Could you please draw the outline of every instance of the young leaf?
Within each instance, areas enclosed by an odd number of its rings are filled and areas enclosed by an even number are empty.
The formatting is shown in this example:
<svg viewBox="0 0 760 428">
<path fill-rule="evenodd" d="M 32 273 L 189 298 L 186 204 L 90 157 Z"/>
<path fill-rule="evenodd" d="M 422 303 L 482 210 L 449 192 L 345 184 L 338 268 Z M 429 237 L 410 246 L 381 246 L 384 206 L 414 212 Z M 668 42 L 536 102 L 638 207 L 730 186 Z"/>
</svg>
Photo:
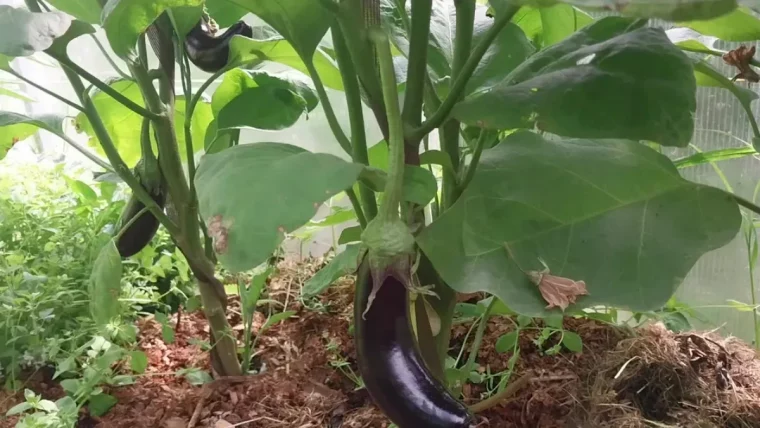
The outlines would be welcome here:
<svg viewBox="0 0 760 428">
<path fill-rule="evenodd" d="M 302 291 L 303 297 L 311 297 L 319 294 L 326 289 L 339 278 L 356 271 L 358 264 L 358 257 L 360 248 L 359 244 L 346 245 L 345 250 L 335 256 L 331 261 L 308 280 L 304 284 Z"/>
<path fill-rule="evenodd" d="M 518 340 L 519 336 L 519 331 L 514 331 L 507 333 L 498 338 L 495 344 L 495 350 L 500 353 L 504 353 L 513 351 L 514 347 Z"/>
<path fill-rule="evenodd" d="M 10 57 L 24 57 L 49 48 L 57 37 L 62 36 L 68 29 L 72 21 L 70 16 L 60 11 L 42 12 L 32 12 L 24 8 L 17 8 L 6 5 L 0 5 L 0 54 Z"/>
<path fill-rule="evenodd" d="M 327 199 L 353 185 L 364 168 L 363 165 L 347 162 L 333 155 L 309 152 L 293 145 L 278 143 L 261 142 L 236 146 L 215 154 L 207 154 L 201 159 L 195 179 L 200 212 L 214 240 L 214 248 L 223 265 L 233 271 L 243 271 L 263 263 L 283 240 L 285 235 L 301 227 L 313 217 L 318 207 Z"/>
<path fill-rule="evenodd" d="M 99 417 L 105 414 L 118 402 L 117 398 L 111 395 L 102 393 L 101 394 L 93 395 L 89 397 L 88 409 L 93 416 Z"/>
<path fill-rule="evenodd" d="M 261 328 L 258 333 L 259 336 L 263 335 L 263 333 L 271 327 L 278 323 L 291 317 L 296 314 L 296 311 L 285 311 L 283 312 L 277 313 L 269 317 Z"/>
<path fill-rule="evenodd" d="M 563 331 L 562 345 L 564 346 L 569 350 L 576 353 L 580 353 L 583 349 L 583 345 L 581 337 L 576 333 L 569 331 Z"/>
<path fill-rule="evenodd" d="M 105 6 L 102 14 L 103 26 L 112 49 L 117 56 L 125 58 L 135 54 L 135 49 L 138 39 L 158 17 L 168 9 L 173 8 L 186 7 L 195 8 L 196 21 L 201 18 L 203 0 L 109 0 Z"/>
<path fill-rule="evenodd" d="M 97 324 L 102 326 L 108 323 L 114 316 L 118 316 L 120 312 L 120 303 L 118 299 L 121 291 L 122 261 L 116 246 L 115 242 L 112 238 L 101 250 L 95 261 L 89 282 L 90 310 L 94 320 Z"/>
<path fill-rule="evenodd" d="M 607 17 L 595 22 L 561 42 L 533 56 L 493 86 L 480 89 L 455 106 L 452 115 L 466 124 L 493 129 L 537 127 L 541 130 L 569 137 L 590 138 L 622 138 L 653 141 L 663 145 L 683 147 L 688 144 L 693 134 L 696 105 L 696 84 L 690 59 L 670 42 L 662 29 L 646 27 L 637 29 L 633 20 L 617 17 Z"/>
<path fill-rule="evenodd" d="M 139 374 L 143 374 L 146 369 L 148 364 L 148 359 L 146 354 L 142 351 L 137 350 L 130 352 L 130 366 L 133 371 Z"/>
<path fill-rule="evenodd" d="M 342 231 L 338 240 L 338 244 L 345 244 L 353 242 L 357 242 L 361 241 L 361 234 L 362 230 L 360 226 L 353 226 L 347 228 Z"/>
<path fill-rule="evenodd" d="M 318 98 L 309 84 L 283 74 L 275 74 L 263 71 L 247 71 L 240 69 L 233 69 L 225 74 L 222 82 L 216 90 L 212 99 L 211 107 L 216 119 L 217 130 L 225 130 L 230 128 L 249 127 L 267 130 L 280 130 L 292 126 L 303 115 L 313 110 L 318 105 Z"/>
<path fill-rule="evenodd" d="M 11 416 L 19 414 L 24 412 L 33 408 L 31 404 L 27 402 L 22 402 L 18 404 L 17 404 L 12 407 L 6 412 L 6 416 Z"/>
<path fill-rule="evenodd" d="M 702 34 L 716 37 L 725 41 L 754 41 L 760 38 L 760 19 L 756 18 L 748 8 L 744 7 L 739 7 L 731 12 L 709 20 L 701 20 L 677 23 L 679 25 L 690 28 Z"/>
<path fill-rule="evenodd" d="M 454 205 L 417 236 L 417 241 L 447 285 L 462 293 L 485 291 L 498 297 L 519 313 L 534 316 L 544 316 L 546 303 L 523 271 L 543 270 L 539 256 L 554 274 L 585 281 L 589 295 L 582 296 L 568 310 L 604 305 L 640 310 L 653 310 L 662 306 L 702 255 L 731 241 L 741 227 L 741 216 L 736 202 L 723 191 L 683 179 L 668 158 L 638 142 L 611 140 L 546 140 L 532 132 L 518 130 L 491 149 L 484 150 L 475 178 Z M 576 200 L 577 195 L 583 195 L 583 204 Z M 672 248 L 684 249 L 673 253 Z"/>
</svg>

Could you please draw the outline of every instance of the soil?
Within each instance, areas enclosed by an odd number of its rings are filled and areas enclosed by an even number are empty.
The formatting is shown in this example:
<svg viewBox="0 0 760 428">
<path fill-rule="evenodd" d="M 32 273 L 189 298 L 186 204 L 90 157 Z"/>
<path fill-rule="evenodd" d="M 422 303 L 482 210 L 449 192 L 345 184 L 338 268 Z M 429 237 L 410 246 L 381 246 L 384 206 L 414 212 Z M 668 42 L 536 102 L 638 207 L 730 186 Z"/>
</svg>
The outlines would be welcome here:
<svg viewBox="0 0 760 428">
<path fill-rule="evenodd" d="M 295 315 L 267 329 L 259 339 L 253 364 L 260 374 L 194 385 L 174 372 L 192 367 L 209 371 L 208 355 L 202 347 L 209 334 L 203 312 L 174 314 L 172 321 L 177 326 L 173 344 L 162 341 L 161 326 L 152 317 L 139 320 L 139 346 L 149 357 L 148 370 L 131 385 L 105 389 L 119 401 L 107 414 L 99 418 L 90 415 L 83 409 L 78 427 L 150 427 L 171 428 L 200 427 L 387 428 L 391 423 L 376 409 L 365 390 L 357 387 L 347 374 L 357 373 L 352 337 L 349 332 L 352 311 L 353 279 L 345 276 L 314 301 L 306 302 L 298 296 L 301 285 L 325 262 L 321 259 L 301 263 L 281 261 L 278 273 L 268 285 L 267 303 L 259 307 L 254 322 L 254 332 L 259 333 L 268 309 L 295 311 Z M 586 318 L 565 318 L 564 329 L 577 333 L 582 338 L 583 352 L 572 352 L 562 347 L 555 355 L 544 352 L 559 341 L 551 337 L 540 349 L 536 342 L 541 327 L 525 330 L 519 336 L 520 353 L 509 383 L 526 385 L 495 406 L 478 414 L 478 427 L 523 428 L 606 427 L 624 428 L 651 427 L 760 427 L 760 360 L 754 350 L 739 340 L 702 332 L 674 333 L 655 323 L 636 330 L 624 329 Z M 482 375 L 506 370 L 512 353 L 498 353 L 495 345 L 499 337 L 515 329 L 515 320 L 502 315 L 489 320 L 477 361 Z M 29 379 L 26 386 L 52 400 L 62 397 L 63 390 L 43 373 Z M 487 382 L 465 384 L 462 388 L 463 400 L 469 406 L 485 398 Z M 452 330 L 451 354 L 455 359 L 473 322 L 458 323 Z M 237 298 L 230 298 L 230 323 L 241 341 L 243 334 Z M 0 415 L 23 398 L 23 389 L 15 394 L 0 391 Z M 13 427 L 17 419 L 0 417 L 0 428 Z M 463 296 L 474 302 L 482 296 Z"/>
</svg>

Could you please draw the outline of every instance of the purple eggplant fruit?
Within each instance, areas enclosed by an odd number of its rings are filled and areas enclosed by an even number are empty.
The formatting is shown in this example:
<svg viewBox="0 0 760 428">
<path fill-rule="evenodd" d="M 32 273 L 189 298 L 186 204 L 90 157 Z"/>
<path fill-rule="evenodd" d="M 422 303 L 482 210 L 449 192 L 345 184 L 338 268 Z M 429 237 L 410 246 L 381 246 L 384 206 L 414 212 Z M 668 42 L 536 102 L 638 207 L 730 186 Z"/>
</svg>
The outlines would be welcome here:
<svg viewBox="0 0 760 428">
<path fill-rule="evenodd" d="M 354 312 L 355 326 L 355 344 L 357 352 L 359 369 L 368 392 L 375 403 L 389 419 L 401 428 L 467 428 L 474 425 L 474 419 L 468 408 L 451 395 L 447 389 L 439 383 L 428 369 L 420 353 L 412 329 L 407 288 L 393 276 L 388 276 L 377 292 L 370 308 L 365 314 L 370 294 L 373 288 L 369 265 L 366 260 L 360 265 L 357 277 Z"/>
<path fill-rule="evenodd" d="M 229 57 L 229 43 L 233 36 L 240 35 L 250 38 L 253 34 L 253 30 L 248 24 L 241 20 L 234 24 L 220 35 L 214 36 L 209 29 L 209 23 L 203 17 L 185 37 L 184 44 L 188 57 L 193 64 L 202 70 L 209 73 L 214 73 L 222 69 L 227 65 Z"/>
</svg>

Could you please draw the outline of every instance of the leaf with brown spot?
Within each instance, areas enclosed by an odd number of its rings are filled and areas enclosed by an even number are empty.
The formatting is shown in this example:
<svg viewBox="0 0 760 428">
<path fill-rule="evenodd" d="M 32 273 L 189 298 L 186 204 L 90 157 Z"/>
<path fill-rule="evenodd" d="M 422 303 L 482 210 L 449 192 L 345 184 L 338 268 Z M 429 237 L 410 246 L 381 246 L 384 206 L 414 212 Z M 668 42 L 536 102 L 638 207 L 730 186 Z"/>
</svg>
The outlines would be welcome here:
<svg viewBox="0 0 760 428">
<path fill-rule="evenodd" d="M 266 261 L 285 238 L 285 233 L 300 228 L 315 216 L 315 203 L 320 204 L 339 192 L 352 186 L 364 169 L 364 165 L 345 161 L 336 156 L 324 153 L 313 153 L 296 146 L 282 143 L 261 142 L 236 146 L 217 153 L 202 156 L 195 178 L 200 213 L 206 222 L 213 216 L 234 220 L 234 224 L 225 226 L 223 254 L 219 254 L 219 261 L 233 273 L 248 270 Z"/>
</svg>

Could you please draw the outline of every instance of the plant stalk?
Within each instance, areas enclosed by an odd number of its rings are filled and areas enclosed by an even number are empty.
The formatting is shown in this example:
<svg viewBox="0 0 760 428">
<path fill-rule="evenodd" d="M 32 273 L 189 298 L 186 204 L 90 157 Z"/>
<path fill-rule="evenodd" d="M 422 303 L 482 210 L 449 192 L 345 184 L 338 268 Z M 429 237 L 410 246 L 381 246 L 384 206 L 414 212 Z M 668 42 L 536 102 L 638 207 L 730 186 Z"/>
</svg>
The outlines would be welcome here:
<svg viewBox="0 0 760 428">
<path fill-rule="evenodd" d="M 474 48 L 472 52 L 458 71 L 458 76 L 451 76 L 454 82 L 448 95 L 434 115 L 427 120 L 419 127 L 411 131 L 411 139 L 422 138 L 422 137 L 441 125 L 448 117 L 455 104 L 459 101 L 463 94 L 467 84 L 479 64 L 481 59 L 503 28 L 505 27 L 521 7 L 509 5 L 506 11 L 497 18 L 491 28 L 487 31 L 485 35 Z M 454 65 L 461 61 L 456 59 L 456 51 Z M 455 47 L 458 46 L 463 47 L 461 43 L 455 43 Z"/>
<path fill-rule="evenodd" d="M 10 74 L 11 74 L 20 80 L 32 86 L 50 96 L 79 111 L 84 113 L 84 108 L 75 102 L 71 101 L 64 97 L 59 95 L 28 79 L 22 75 L 12 70 L 11 69 Z"/>
<path fill-rule="evenodd" d="M 369 165 L 364 118 L 363 116 L 361 94 L 356 72 L 350 57 L 350 53 L 346 44 L 342 30 L 336 22 L 332 26 L 333 43 L 337 61 L 342 77 L 351 128 L 351 145 L 353 162 Z M 377 204 L 374 192 L 363 184 L 359 182 L 359 195 L 366 220 L 371 221 L 377 214 Z"/>
<path fill-rule="evenodd" d="M 319 98 L 329 125 L 332 132 L 339 144 L 347 154 L 352 155 L 352 150 L 351 143 L 343 131 L 339 123 L 329 100 L 327 93 L 320 77 L 312 61 L 306 61 L 305 64 L 308 71 L 314 83 Z"/>
<path fill-rule="evenodd" d="M 130 63 L 129 68 L 141 90 L 146 104 L 160 119 L 153 122 L 159 150 L 159 160 L 161 168 L 168 185 L 171 199 L 177 214 L 180 232 L 173 235 L 177 243 L 198 281 L 204 312 L 210 324 L 210 334 L 212 341 L 212 362 L 219 373 L 223 376 L 233 376 L 240 375 L 242 371 L 237 355 L 237 346 L 226 318 L 227 295 L 221 282 L 215 278 L 213 263 L 206 257 L 199 230 L 197 204 L 192 199 L 190 189 L 183 170 L 177 142 L 173 119 L 173 112 L 165 110 L 174 106 L 162 101 L 152 84 L 152 80 L 144 63 Z M 167 87 L 167 79 L 162 79 L 162 94 L 166 98 L 173 89 Z M 144 42 L 138 46 L 141 51 L 145 49 Z"/>
<path fill-rule="evenodd" d="M 425 91 L 425 80 L 429 77 L 427 73 L 427 54 L 429 42 L 430 22 L 432 7 L 432 0 L 411 0 L 411 12 L 412 16 L 409 55 L 409 63 L 407 71 L 407 83 L 402 116 L 406 126 L 419 127 L 422 119 L 423 98 Z M 400 12 L 405 16 L 405 9 Z"/>
<path fill-rule="evenodd" d="M 370 36 L 375 44 L 380 71 L 384 101 L 386 107 L 388 120 L 389 144 L 388 178 L 385 189 L 384 198 L 379 215 L 385 218 L 397 218 L 403 190 L 404 158 L 404 137 L 396 83 L 394 66 L 388 38 L 384 31 L 379 27 L 370 28 Z"/>
</svg>

